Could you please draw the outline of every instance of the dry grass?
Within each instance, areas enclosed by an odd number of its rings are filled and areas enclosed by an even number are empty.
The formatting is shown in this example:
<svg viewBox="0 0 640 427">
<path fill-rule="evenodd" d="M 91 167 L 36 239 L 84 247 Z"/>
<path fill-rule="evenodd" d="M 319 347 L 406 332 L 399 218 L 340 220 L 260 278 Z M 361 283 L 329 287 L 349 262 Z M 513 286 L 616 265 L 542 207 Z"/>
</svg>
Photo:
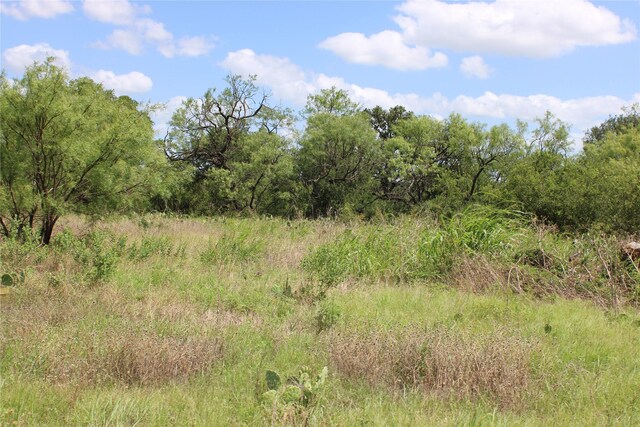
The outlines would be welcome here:
<svg viewBox="0 0 640 427">
<path fill-rule="evenodd" d="M 264 320 L 257 314 L 253 312 L 240 312 L 220 307 L 203 309 L 200 305 L 180 300 L 170 291 L 150 293 L 140 300 L 127 300 L 122 294 L 106 288 L 98 294 L 99 303 L 109 308 L 110 312 L 139 323 L 146 323 L 156 321 L 185 325 L 191 330 L 204 333 L 209 330 L 222 330 L 228 327 L 244 325 L 260 326 Z"/>
<path fill-rule="evenodd" d="M 577 252 L 573 260 L 566 260 L 541 252 L 536 259 L 521 259 L 514 263 L 508 265 L 498 260 L 491 260 L 481 255 L 475 256 L 461 255 L 449 275 L 447 281 L 461 289 L 475 293 L 483 293 L 499 290 L 507 291 L 519 294 L 526 293 L 539 298 L 558 296 L 568 299 L 587 299 L 604 308 L 617 308 L 624 305 L 637 305 L 640 284 L 630 262 L 620 259 L 617 252 L 608 248 L 603 249 L 595 246 L 594 253 L 587 262 Z"/>
<path fill-rule="evenodd" d="M 42 356 L 46 379 L 57 384 L 71 383 L 92 386 L 107 383 L 117 383 L 146 386 L 161 385 L 168 382 L 183 381 L 193 375 L 208 371 L 223 355 L 223 347 L 221 339 L 209 337 L 163 337 L 151 332 L 124 332 L 113 329 L 101 332 L 100 336 L 67 337 L 75 341 L 72 347 L 54 348 L 45 348 L 45 352 Z"/>
<path fill-rule="evenodd" d="M 378 332 L 365 334 L 356 332 L 337 332 L 330 336 L 330 355 L 335 370 L 348 379 L 362 379 L 374 386 L 383 385 L 398 389 L 417 389 L 427 393 L 462 398 L 473 398 L 489 397 L 502 406 L 517 406 L 532 382 L 529 366 L 533 344 L 501 332 L 473 336 L 469 333 L 438 329 L 427 332 L 411 327 L 398 333 Z"/>
<path fill-rule="evenodd" d="M 497 288 L 507 289 L 508 285 L 508 272 L 506 272 L 493 262 L 482 256 L 472 257 L 463 254 L 454 265 L 450 275 L 450 281 L 457 287 L 463 290 L 476 293 L 481 293 L 493 290 Z"/>
<path fill-rule="evenodd" d="M 2 308 L 0 345 L 14 354 L 11 364 L 14 374 L 36 376 L 57 384 L 71 383 L 86 386 L 108 383 L 120 383 L 128 385 L 158 385 L 168 382 L 185 380 L 192 375 L 205 372 L 224 356 L 223 331 L 225 327 L 241 324 L 250 320 L 225 312 L 203 311 L 195 306 L 175 301 L 170 304 L 162 304 L 162 299 L 130 300 L 113 288 L 81 289 L 64 288 L 31 293 L 28 297 L 3 302 Z"/>
</svg>

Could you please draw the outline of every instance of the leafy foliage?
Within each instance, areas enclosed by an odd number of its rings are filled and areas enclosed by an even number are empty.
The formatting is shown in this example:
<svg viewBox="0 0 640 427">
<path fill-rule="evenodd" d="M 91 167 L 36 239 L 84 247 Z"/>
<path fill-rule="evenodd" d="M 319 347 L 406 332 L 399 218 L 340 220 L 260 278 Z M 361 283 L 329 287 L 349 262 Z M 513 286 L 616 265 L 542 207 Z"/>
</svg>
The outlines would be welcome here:
<svg viewBox="0 0 640 427">
<path fill-rule="evenodd" d="M 38 227 L 41 243 L 49 244 L 54 225 L 63 213 L 73 211 L 92 214 L 112 210 L 135 201 L 134 195 L 151 191 L 160 176 L 157 171 L 164 161 L 153 142 L 152 124 L 146 111 L 130 98 L 116 96 L 88 78 L 81 78 L 70 81 L 64 71 L 49 61 L 29 67 L 21 79 L 10 82 L 3 75 L 0 80 L 0 231 L 6 236 L 16 233 L 23 236 L 28 228 Z"/>
<path fill-rule="evenodd" d="M 297 129 L 293 111 L 269 104 L 269 95 L 256 85 L 256 77 L 228 76 L 223 90 L 210 89 L 199 99 L 189 99 L 174 113 L 169 131 L 162 142 L 165 158 L 152 140 L 153 132 L 147 110 L 128 97 L 118 97 L 87 78 L 71 80 L 50 61 L 28 68 L 23 78 L 10 82 L 2 75 L 0 142 L 0 233 L 25 240 L 35 230 L 41 243 L 48 243 L 59 216 L 69 212 L 97 215 L 134 206 L 191 214 L 251 214 L 293 217 L 332 217 L 347 220 L 427 212 L 452 218 L 473 204 L 520 210 L 566 230 L 636 231 L 639 227 L 638 106 L 632 106 L 589 131 L 583 152 L 571 154 L 570 126 L 549 112 L 536 119 L 531 130 L 521 121 L 514 127 L 502 124 L 489 127 L 454 113 L 443 120 L 415 114 L 399 105 L 386 110 L 379 106 L 363 110 L 344 90 L 333 87 L 311 95 L 303 112 L 304 130 Z"/>
</svg>

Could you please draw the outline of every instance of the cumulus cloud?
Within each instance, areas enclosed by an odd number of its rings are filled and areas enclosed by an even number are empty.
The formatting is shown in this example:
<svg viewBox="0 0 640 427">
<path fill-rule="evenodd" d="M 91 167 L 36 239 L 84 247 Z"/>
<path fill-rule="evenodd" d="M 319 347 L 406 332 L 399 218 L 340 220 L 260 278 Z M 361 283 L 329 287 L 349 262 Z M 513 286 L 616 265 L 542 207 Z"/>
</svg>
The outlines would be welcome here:
<svg viewBox="0 0 640 427">
<path fill-rule="evenodd" d="M 481 79 L 485 79 L 489 77 L 492 71 L 492 70 L 484 61 L 482 57 L 475 55 L 477 56 L 466 57 L 461 61 L 460 69 L 465 76 L 469 77 L 473 77 Z"/>
<path fill-rule="evenodd" d="M 58 15 L 68 13 L 74 10 L 74 9 L 70 1 L 64 0 L 21 0 L 16 2 L 4 2 L 0 3 L 0 12 L 20 20 L 26 20 L 33 17 L 38 18 L 52 18 Z"/>
<path fill-rule="evenodd" d="M 104 1 L 100 0 L 85 0 L 83 7 L 85 14 L 92 19 L 122 27 L 113 31 L 106 39 L 94 43 L 94 47 L 105 49 L 121 49 L 132 55 L 142 54 L 146 46 L 152 46 L 165 57 L 184 56 L 192 57 L 204 55 L 214 48 L 214 39 L 200 36 L 192 37 L 183 37 L 177 40 L 171 32 L 166 29 L 163 23 L 149 18 L 144 18 L 140 15 L 151 13 L 150 7 L 134 5 L 127 0 Z"/>
<path fill-rule="evenodd" d="M 200 36 L 195 36 L 193 37 L 184 37 L 179 40 L 177 44 L 177 49 L 180 55 L 185 56 L 191 57 L 195 57 L 203 55 L 210 51 L 214 47 L 212 41 L 204 37 Z"/>
<path fill-rule="evenodd" d="M 117 25 L 123 25 L 132 24 L 136 18 L 138 14 L 150 13 L 150 9 L 147 7 L 134 5 L 126 0 L 85 0 L 83 3 L 83 10 L 86 16 L 97 21 Z"/>
<path fill-rule="evenodd" d="M 28 66 L 32 65 L 35 62 L 42 62 L 49 57 L 55 57 L 54 63 L 59 66 L 69 70 L 71 66 L 71 62 L 67 51 L 53 48 L 48 43 L 40 43 L 33 45 L 24 44 L 6 49 L 3 53 L 3 63 L 9 71 L 20 73 Z"/>
<path fill-rule="evenodd" d="M 544 94 L 527 95 L 499 94 L 488 92 L 476 97 L 465 95 L 449 98 L 437 92 L 427 97 L 413 93 L 399 93 L 393 94 L 381 89 L 360 86 L 346 81 L 339 77 L 334 77 L 303 70 L 287 58 L 258 54 L 248 48 L 229 53 L 221 65 L 230 72 L 246 76 L 256 74 L 258 83 L 270 88 L 274 95 L 299 107 L 304 105 L 308 95 L 333 86 L 348 91 L 353 100 L 368 108 L 379 105 L 386 109 L 399 104 L 417 113 L 442 117 L 454 112 L 469 116 L 502 120 L 520 119 L 530 121 L 543 116 L 548 109 L 562 120 L 572 124 L 575 132 L 581 132 L 606 119 L 609 115 L 618 113 L 622 106 L 640 101 L 640 93 L 633 95 L 632 100 L 613 96 L 600 96 L 571 99 L 562 99 Z"/>
<path fill-rule="evenodd" d="M 213 42 L 204 37 L 196 36 L 198 37 L 184 37 L 174 42 L 173 37 L 162 40 L 158 40 L 157 50 L 165 57 L 170 58 L 176 56 L 180 56 L 195 57 L 203 55 L 210 51 L 214 46 Z"/>
<path fill-rule="evenodd" d="M 143 39 L 137 32 L 123 29 L 119 29 L 114 31 L 108 36 L 106 41 L 99 41 L 93 44 L 94 46 L 102 49 L 120 49 L 132 55 L 138 55 L 142 53 L 143 49 Z"/>
<path fill-rule="evenodd" d="M 235 74 L 239 74 L 244 76 L 257 75 L 258 83 L 271 87 L 275 96 L 300 106 L 305 104 L 307 96 L 317 89 L 313 84 L 307 81 L 307 74 L 287 58 L 256 54 L 252 49 L 243 49 L 235 52 L 229 52 L 221 64 L 226 69 Z"/>
<path fill-rule="evenodd" d="M 386 91 L 374 88 L 367 88 L 348 83 L 341 78 L 304 70 L 287 58 L 258 54 L 249 48 L 229 53 L 221 63 L 222 67 L 235 74 L 246 76 L 256 74 L 258 84 L 269 86 L 275 96 L 299 106 L 305 105 L 308 95 L 333 86 L 349 91 L 354 100 L 366 106 L 380 105 L 386 108 L 399 104 L 418 112 L 427 110 L 429 106 L 424 103 L 430 102 L 414 94 L 400 94 L 392 95 Z"/>
<path fill-rule="evenodd" d="M 173 34 L 166 30 L 163 23 L 158 22 L 151 19 L 140 19 L 135 21 L 133 27 L 145 40 L 162 45 L 173 41 Z"/>
<path fill-rule="evenodd" d="M 119 94 L 131 94 L 149 92 L 152 88 L 153 84 L 152 79 L 142 73 L 135 71 L 124 74 L 117 75 L 112 71 L 102 70 L 102 69 L 89 76 L 94 80 L 103 84 L 104 88 L 113 90 Z"/>
<path fill-rule="evenodd" d="M 207 54 L 215 46 L 213 39 L 201 36 L 189 37 L 184 37 L 176 40 L 173 34 L 166 29 L 163 23 L 146 18 L 144 19 L 136 20 L 133 24 L 124 28 L 114 30 L 107 38 L 106 41 L 99 41 L 94 44 L 95 47 L 106 49 L 121 49 L 132 55 L 140 55 L 144 50 L 145 46 L 149 45 L 154 46 L 159 53 L 168 58 L 179 56 L 195 57 Z"/>
<path fill-rule="evenodd" d="M 397 8 L 401 13 L 393 19 L 400 26 L 405 40 L 416 45 L 434 48 L 448 48 L 460 51 L 482 52 L 538 58 L 546 58 L 562 55 L 580 46 L 598 46 L 624 43 L 636 39 L 636 29 L 630 21 L 622 19 L 603 6 L 597 6 L 585 0 L 540 1 L 498 0 L 491 2 L 452 3 L 439 0 L 408 0 Z"/>
<path fill-rule="evenodd" d="M 413 47 L 406 45 L 401 34 L 394 31 L 384 31 L 368 37 L 360 33 L 344 33 L 327 39 L 320 43 L 319 47 L 329 50 L 336 54 L 348 62 L 369 65 L 381 65 L 391 69 L 404 70 L 421 70 L 438 67 L 445 67 L 448 63 L 447 56 L 440 52 L 436 52 L 432 56 L 429 49 L 423 46 Z"/>
</svg>

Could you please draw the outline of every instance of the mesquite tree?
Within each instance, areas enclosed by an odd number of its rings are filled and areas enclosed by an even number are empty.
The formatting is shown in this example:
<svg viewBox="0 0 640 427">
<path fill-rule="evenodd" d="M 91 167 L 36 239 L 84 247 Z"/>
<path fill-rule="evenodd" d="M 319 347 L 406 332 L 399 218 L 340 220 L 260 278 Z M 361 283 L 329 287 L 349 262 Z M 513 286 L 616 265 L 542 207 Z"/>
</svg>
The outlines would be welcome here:
<svg viewBox="0 0 640 427">
<path fill-rule="evenodd" d="M 88 78 L 70 80 L 63 69 L 56 67 L 51 59 L 27 68 L 22 78 L 10 80 L 0 75 L 0 233 L 24 237 L 27 230 L 38 229 L 41 244 L 49 244 L 56 221 L 65 212 L 97 213 L 130 202 L 136 192 L 147 191 L 157 177 L 152 171 L 164 160 L 153 141 L 152 123 L 147 112 L 140 109 L 135 101 L 127 97 L 119 97 Z"/>
</svg>

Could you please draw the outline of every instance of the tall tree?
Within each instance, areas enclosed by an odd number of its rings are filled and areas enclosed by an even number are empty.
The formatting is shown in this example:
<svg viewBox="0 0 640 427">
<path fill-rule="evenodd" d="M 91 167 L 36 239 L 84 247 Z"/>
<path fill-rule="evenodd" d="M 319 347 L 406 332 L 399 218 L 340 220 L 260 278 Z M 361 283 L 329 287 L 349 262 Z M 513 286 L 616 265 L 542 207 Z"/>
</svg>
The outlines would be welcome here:
<svg viewBox="0 0 640 427">
<path fill-rule="evenodd" d="M 402 209 L 408 209 L 434 197 L 436 193 L 441 169 L 439 162 L 442 162 L 447 149 L 442 143 L 442 139 L 444 127 L 443 123 L 428 116 L 420 116 L 401 121 L 394 128 L 395 137 L 385 141 L 382 145 L 382 157 L 376 170 L 376 176 L 378 183 L 376 191 L 376 198 L 397 205 Z"/>
<path fill-rule="evenodd" d="M 607 133 L 622 134 L 634 128 L 640 128 L 640 104 L 637 103 L 623 108 L 623 114 L 610 117 L 605 122 L 593 127 L 588 131 L 587 131 L 582 141 L 586 144 L 595 144 L 604 140 Z"/>
<path fill-rule="evenodd" d="M 309 97 L 306 110 L 308 114 L 307 125 L 299 144 L 299 149 L 296 155 L 296 163 L 301 180 L 309 195 L 309 205 L 307 213 L 312 216 L 330 215 L 338 212 L 348 204 L 360 211 L 366 202 L 365 198 L 370 198 L 373 170 L 379 151 L 374 132 L 371 128 L 368 117 L 348 96 L 346 92 L 333 88 Z"/>
<path fill-rule="evenodd" d="M 237 75 L 230 75 L 225 78 L 228 86 L 217 95 L 215 89 L 207 90 L 203 97 L 198 99 L 190 98 L 175 112 L 170 124 L 170 128 L 165 139 L 165 149 L 168 159 L 176 161 L 186 161 L 194 165 L 199 173 L 203 174 L 211 168 L 228 169 L 228 165 L 238 148 L 241 140 L 255 123 L 267 100 L 267 95 L 261 92 L 255 84 L 255 76 L 246 80 Z"/>
<path fill-rule="evenodd" d="M 503 198 L 509 201 L 518 203 L 523 210 L 534 213 L 540 218 L 559 224 L 563 224 L 562 200 L 554 195 L 559 191 L 557 187 L 563 186 L 561 177 L 567 166 L 571 165 L 575 160 L 569 156 L 569 150 L 571 143 L 569 139 L 569 126 L 558 119 L 548 111 L 544 117 L 536 119 L 537 127 L 529 134 L 519 158 L 514 158 L 511 164 L 503 169 Z M 522 128 L 523 133 L 527 130 Z"/>
<path fill-rule="evenodd" d="M 158 177 L 152 172 L 163 163 L 161 152 L 154 143 L 152 123 L 147 112 L 130 98 L 116 96 L 88 78 L 72 80 L 50 60 L 27 68 L 22 78 L 10 81 L 3 74 L 0 78 L 0 216 L 0 231 L 6 235 L 24 233 L 26 227 L 38 228 L 42 244 L 49 243 L 55 225 L 61 214 L 68 211 L 77 211 L 91 213 L 103 211 L 130 201 L 134 195 L 149 191 Z"/>
<path fill-rule="evenodd" d="M 371 124 L 374 130 L 378 133 L 378 137 L 382 140 L 387 140 L 395 136 L 394 127 L 400 122 L 414 117 L 414 114 L 410 111 L 406 110 L 403 106 L 398 105 L 386 110 L 379 106 L 369 109 L 364 110 L 370 117 Z"/>
<path fill-rule="evenodd" d="M 359 104 L 350 99 L 347 91 L 346 91 L 333 86 L 328 89 L 323 89 L 316 94 L 309 95 L 307 101 L 303 114 L 308 117 L 317 114 L 323 113 L 337 116 L 352 115 L 361 111 L 361 108 Z"/>
<path fill-rule="evenodd" d="M 293 172 L 288 139 L 282 135 L 293 131 L 293 113 L 289 110 L 268 105 L 268 95 L 255 85 L 255 77 L 244 79 L 236 75 L 231 75 L 226 78 L 227 87 L 217 94 L 215 89 L 208 90 L 201 99 L 187 99 L 173 116 L 170 129 L 165 139 L 165 150 L 168 157 L 180 168 L 187 164 L 194 168 L 194 177 L 185 190 L 186 209 L 203 212 L 244 211 L 265 212 L 275 205 L 282 207 L 276 199 L 289 197 L 286 182 Z"/>
</svg>

